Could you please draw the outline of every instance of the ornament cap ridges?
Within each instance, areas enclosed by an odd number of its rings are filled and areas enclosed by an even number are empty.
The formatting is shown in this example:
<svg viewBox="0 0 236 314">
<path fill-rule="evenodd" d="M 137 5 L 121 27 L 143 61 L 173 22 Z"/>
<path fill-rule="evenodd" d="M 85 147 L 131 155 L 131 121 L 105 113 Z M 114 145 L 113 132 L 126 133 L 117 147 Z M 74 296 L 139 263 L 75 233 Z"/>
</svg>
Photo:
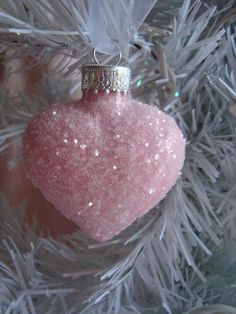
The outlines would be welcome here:
<svg viewBox="0 0 236 314">
<path fill-rule="evenodd" d="M 82 67 L 82 91 L 100 91 L 104 92 L 108 94 L 111 92 L 128 92 L 130 88 L 131 72 L 129 68 L 127 67 L 115 65 L 105 65 L 87 64 Z"/>
</svg>

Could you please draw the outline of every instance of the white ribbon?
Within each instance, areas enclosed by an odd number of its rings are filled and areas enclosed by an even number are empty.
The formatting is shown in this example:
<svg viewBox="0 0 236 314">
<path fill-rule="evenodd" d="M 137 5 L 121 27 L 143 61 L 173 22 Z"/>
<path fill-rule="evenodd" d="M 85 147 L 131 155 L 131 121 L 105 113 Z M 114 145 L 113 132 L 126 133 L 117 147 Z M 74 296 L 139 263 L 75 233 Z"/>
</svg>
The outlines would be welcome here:
<svg viewBox="0 0 236 314">
<path fill-rule="evenodd" d="M 148 14 L 155 4 L 157 0 L 88 0 L 88 28 L 90 41 L 93 48 L 100 52 L 110 55 L 116 55 L 121 52 L 122 56 L 128 58 L 129 44 L 133 39 L 136 33 Z M 117 51 L 117 46 L 119 46 L 119 51 Z"/>
</svg>

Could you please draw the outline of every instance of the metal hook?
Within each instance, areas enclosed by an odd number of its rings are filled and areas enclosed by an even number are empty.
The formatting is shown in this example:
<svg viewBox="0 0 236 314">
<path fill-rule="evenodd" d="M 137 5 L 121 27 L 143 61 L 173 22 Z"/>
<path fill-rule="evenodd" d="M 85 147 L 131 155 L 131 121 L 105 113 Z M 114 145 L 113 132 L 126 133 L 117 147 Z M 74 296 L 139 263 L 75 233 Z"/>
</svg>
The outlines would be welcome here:
<svg viewBox="0 0 236 314">
<path fill-rule="evenodd" d="M 122 55 L 119 45 L 115 42 L 111 42 L 118 48 L 119 52 L 119 56 L 117 61 L 114 65 L 114 66 L 118 66 L 121 60 L 122 56 Z M 98 60 L 96 54 L 97 51 L 96 48 L 93 50 L 93 55 L 95 62 L 99 65 L 103 65 L 105 64 L 101 64 Z"/>
</svg>

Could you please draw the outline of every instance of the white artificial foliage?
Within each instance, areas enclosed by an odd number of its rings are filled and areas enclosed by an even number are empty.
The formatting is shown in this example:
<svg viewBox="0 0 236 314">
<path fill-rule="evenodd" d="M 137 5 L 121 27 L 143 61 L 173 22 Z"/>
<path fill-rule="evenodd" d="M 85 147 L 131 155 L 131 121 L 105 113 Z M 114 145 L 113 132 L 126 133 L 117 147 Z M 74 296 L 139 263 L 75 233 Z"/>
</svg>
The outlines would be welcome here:
<svg viewBox="0 0 236 314">
<path fill-rule="evenodd" d="M 79 230 L 58 240 L 40 235 L 37 231 L 37 225 L 25 223 L 24 204 L 15 209 L 10 207 L 3 194 L 0 199 L 0 230 L 2 241 L 0 245 L 0 313 L 87 313 L 189 313 L 206 313 L 203 304 L 227 304 L 229 312 L 236 305 L 235 292 L 236 275 L 235 270 L 236 263 L 235 252 L 236 173 L 235 136 L 236 118 L 227 110 L 233 96 L 229 89 L 218 91 L 225 81 L 231 89 L 235 89 L 235 32 L 219 24 L 219 8 L 206 2 L 185 0 L 175 19 L 162 30 L 167 36 L 161 40 L 154 35 L 157 28 L 151 11 L 151 20 L 144 25 L 131 44 L 129 57 L 121 63 L 130 66 L 133 72 L 132 86 L 134 96 L 159 106 L 175 118 L 187 139 L 186 160 L 180 179 L 162 202 L 111 241 L 97 244 Z M 0 9 L 0 32 L 22 32 L 15 44 L 5 36 L 1 44 L 1 50 L 11 47 L 15 49 L 8 61 L 25 53 L 35 55 L 40 64 L 47 63 L 55 55 L 60 56 L 51 76 L 44 79 L 39 92 L 30 95 L 21 95 L 15 100 L 2 88 L 0 92 L 0 152 L 4 152 L 10 144 L 9 139 L 21 146 L 22 135 L 28 123 L 39 110 L 52 103 L 69 99 L 75 87 L 69 81 L 72 76 L 78 75 L 78 68 L 90 59 L 91 49 L 85 22 L 87 11 L 86 1 L 37 1 L 22 0 L 14 1 L 1 0 Z M 59 23 L 58 30 L 52 20 L 52 14 Z M 174 13 L 179 1 L 172 1 Z M 21 156 L 17 156 L 17 160 L 10 161 L 11 168 Z M 232 0 L 225 11 L 234 5 Z M 166 60 L 159 63 L 159 55 Z M 165 6 L 160 0 L 160 7 Z M 172 81 L 172 87 L 167 85 Z M 212 309 L 217 311 L 217 305 Z"/>
</svg>

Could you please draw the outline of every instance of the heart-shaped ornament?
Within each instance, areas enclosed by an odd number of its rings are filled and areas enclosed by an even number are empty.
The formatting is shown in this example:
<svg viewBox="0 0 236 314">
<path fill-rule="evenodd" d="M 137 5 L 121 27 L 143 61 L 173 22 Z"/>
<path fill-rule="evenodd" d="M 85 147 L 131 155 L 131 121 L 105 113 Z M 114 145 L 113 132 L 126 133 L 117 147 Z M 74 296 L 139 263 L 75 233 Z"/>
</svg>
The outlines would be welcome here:
<svg viewBox="0 0 236 314">
<path fill-rule="evenodd" d="M 98 90 L 96 94 L 89 92 L 85 94 L 81 100 L 52 106 L 35 117 L 28 126 L 24 138 L 24 155 L 27 172 L 34 185 L 39 188 L 47 199 L 69 219 L 74 222 L 94 239 L 98 241 L 106 241 L 119 233 L 148 211 L 162 199 L 175 183 L 183 165 L 185 154 L 185 141 L 180 130 L 173 118 L 154 107 L 134 100 L 129 96 L 114 92 L 108 94 Z"/>
</svg>

